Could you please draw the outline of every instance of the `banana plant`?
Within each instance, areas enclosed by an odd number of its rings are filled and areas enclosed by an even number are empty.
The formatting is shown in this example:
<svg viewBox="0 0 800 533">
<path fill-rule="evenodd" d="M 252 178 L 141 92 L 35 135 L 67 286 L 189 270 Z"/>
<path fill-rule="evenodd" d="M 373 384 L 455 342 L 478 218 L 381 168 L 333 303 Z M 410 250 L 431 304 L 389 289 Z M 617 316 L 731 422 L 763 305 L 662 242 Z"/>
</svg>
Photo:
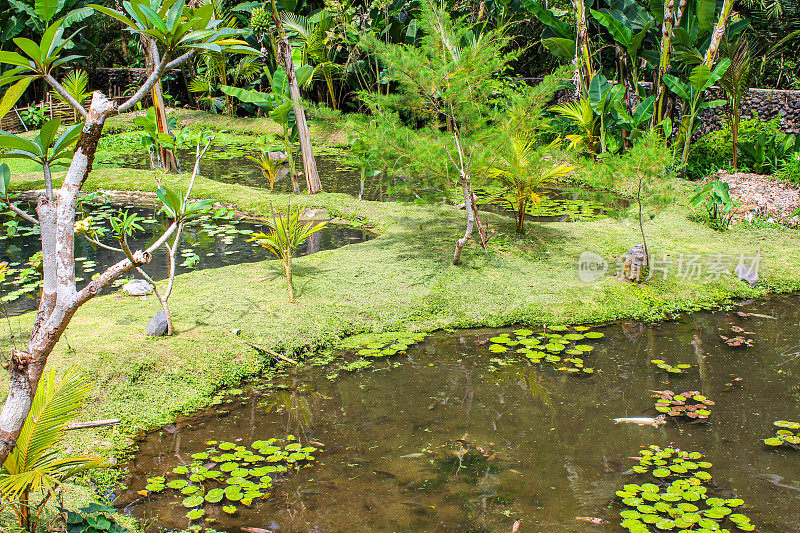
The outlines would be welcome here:
<svg viewBox="0 0 800 533">
<path fill-rule="evenodd" d="M 226 86 L 219 87 L 224 93 L 237 98 L 244 102 L 254 104 L 267 111 L 270 118 L 281 126 L 282 130 L 281 141 L 284 147 L 295 193 L 299 192 L 296 169 L 296 144 L 299 138 L 296 118 L 290 93 L 289 81 L 284 68 L 280 67 L 272 74 L 268 73 L 272 93 L 267 93 Z M 295 70 L 298 84 L 303 85 L 308 81 L 313 73 L 313 69 L 308 65 L 302 65 Z"/>
<path fill-rule="evenodd" d="M 523 0 L 523 5 L 542 23 L 546 26 L 546 30 L 540 42 L 551 53 L 557 57 L 567 60 L 574 60 L 576 55 L 576 49 L 575 30 L 570 24 L 558 17 L 564 16 L 567 12 L 562 10 L 547 8 L 542 2 L 535 0 Z"/>
<path fill-rule="evenodd" d="M 655 24 L 655 19 L 648 14 L 644 9 L 640 8 L 637 19 L 632 20 L 620 9 L 613 9 L 590 10 L 592 17 L 602 26 L 606 29 L 623 53 L 619 55 L 618 60 L 619 83 L 626 84 L 626 91 L 632 90 L 638 95 L 640 91 L 639 81 L 640 49 L 643 41 Z"/>
<path fill-rule="evenodd" d="M 616 84 L 612 84 L 601 74 L 596 74 L 592 79 L 589 86 L 589 103 L 592 109 L 599 118 L 600 122 L 600 136 L 601 152 L 607 152 L 607 139 L 606 135 L 607 131 L 606 122 L 612 110 L 622 101 L 625 89 L 622 85 Z"/>
<path fill-rule="evenodd" d="M 633 110 L 632 113 L 628 113 L 627 108 L 621 100 L 614 101 L 612 112 L 618 125 L 629 133 L 628 139 L 634 144 L 647 130 L 647 126 L 653 116 L 656 98 L 656 95 L 650 95 L 639 103 Z"/>
<path fill-rule="evenodd" d="M 682 168 L 686 165 L 697 116 L 702 110 L 720 106 L 725 104 L 726 100 L 717 100 L 703 101 L 703 93 L 718 81 L 726 72 L 730 64 L 730 59 L 726 58 L 717 63 L 713 70 L 704 64 L 698 65 L 691 72 L 688 81 L 684 81 L 673 75 L 668 74 L 663 77 L 664 82 L 671 91 L 685 101 L 686 109 L 682 121 L 680 133 L 683 137 L 684 146 L 680 163 Z"/>
</svg>

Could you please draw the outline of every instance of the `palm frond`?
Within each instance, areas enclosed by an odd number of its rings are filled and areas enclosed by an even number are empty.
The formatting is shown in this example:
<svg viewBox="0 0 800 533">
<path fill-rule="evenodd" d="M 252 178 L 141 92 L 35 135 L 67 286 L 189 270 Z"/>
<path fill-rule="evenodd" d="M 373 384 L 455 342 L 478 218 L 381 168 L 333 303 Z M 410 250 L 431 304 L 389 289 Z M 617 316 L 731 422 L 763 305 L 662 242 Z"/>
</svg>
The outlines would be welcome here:
<svg viewBox="0 0 800 533">
<path fill-rule="evenodd" d="M 28 470 L 42 458 L 59 440 L 65 426 L 79 414 L 83 404 L 89 393 L 91 386 L 87 379 L 80 375 L 76 366 L 66 371 L 60 380 L 56 380 L 55 371 L 51 370 L 40 382 L 28 418 L 25 423 L 14 450 L 7 459 L 4 466 L 9 474 L 17 474 Z"/>
<path fill-rule="evenodd" d="M 287 27 L 299 34 L 306 40 L 312 38 L 315 30 L 316 24 L 309 21 L 307 17 L 288 12 L 282 12 L 280 15 L 281 20 L 285 27 Z"/>
</svg>

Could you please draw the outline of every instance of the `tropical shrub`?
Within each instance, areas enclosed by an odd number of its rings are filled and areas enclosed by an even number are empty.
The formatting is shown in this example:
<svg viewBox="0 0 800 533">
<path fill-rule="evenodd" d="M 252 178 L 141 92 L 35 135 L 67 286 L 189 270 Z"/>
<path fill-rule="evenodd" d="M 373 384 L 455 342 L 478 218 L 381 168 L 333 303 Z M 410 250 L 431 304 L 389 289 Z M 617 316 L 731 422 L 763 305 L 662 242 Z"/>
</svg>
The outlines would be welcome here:
<svg viewBox="0 0 800 533">
<path fill-rule="evenodd" d="M 517 231 L 523 234 L 525 214 L 529 204 L 539 202 L 541 198 L 537 192 L 545 184 L 555 181 L 571 172 L 575 167 L 567 163 L 559 161 L 555 156 L 554 149 L 558 145 L 558 140 L 547 146 L 537 148 L 531 138 L 507 132 L 497 147 L 497 157 L 486 173 L 489 178 L 496 180 L 503 192 L 493 200 L 507 205 L 515 213 Z"/>
<path fill-rule="evenodd" d="M 697 188 L 694 195 L 690 200 L 692 207 L 697 207 L 704 206 L 708 217 L 709 224 L 713 227 L 723 230 L 728 228 L 733 215 L 732 210 L 740 204 L 730 196 L 729 183 L 719 180 L 714 180 L 701 187 Z"/>
<path fill-rule="evenodd" d="M 28 129 L 38 129 L 44 124 L 46 117 L 44 108 L 32 105 L 22 111 L 20 115 L 22 120 Z"/>
<path fill-rule="evenodd" d="M 722 128 L 711 132 L 698 139 L 692 146 L 686 168 L 686 176 L 690 179 L 699 179 L 714 173 L 720 169 L 732 169 L 732 129 L 729 122 L 725 122 Z M 762 133 L 766 133 L 768 137 L 780 134 L 780 118 L 764 121 L 755 116 L 751 119 L 743 120 L 739 123 L 738 146 L 755 144 L 757 139 Z M 741 153 L 740 169 L 744 171 L 752 171 L 752 161 Z"/>
<path fill-rule="evenodd" d="M 267 222 L 271 229 L 269 233 L 260 232 L 253 235 L 249 241 L 253 241 L 267 249 L 280 260 L 284 268 L 290 303 L 295 301 L 292 277 L 292 258 L 297 248 L 313 234 L 326 226 L 325 222 L 316 224 L 310 223 L 303 223 L 299 221 L 301 210 L 287 206 L 286 215 L 276 216 L 273 212 L 273 217 Z"/>
<path fill-rule="evenodd" d="M 101 504 L 93 503 L 73 511 L 61 508 L 61 512 L 65 522 L 65 528 L 67 533 L 129 533 L 128 529 L 119 524 L 114 516 L 118 510 Z"/>
</svg>

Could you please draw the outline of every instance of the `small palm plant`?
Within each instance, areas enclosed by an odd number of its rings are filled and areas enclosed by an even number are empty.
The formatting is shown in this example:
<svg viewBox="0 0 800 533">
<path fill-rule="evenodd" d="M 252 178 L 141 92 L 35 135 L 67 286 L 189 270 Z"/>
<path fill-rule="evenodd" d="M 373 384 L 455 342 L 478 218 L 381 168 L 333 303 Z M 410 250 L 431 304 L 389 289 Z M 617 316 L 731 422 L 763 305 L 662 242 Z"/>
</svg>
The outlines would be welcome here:
<svg viewBox="0 0 800 533">
<path fill-rule="evenodd" d="M 550 110 L 567 120 L 567 122 L 579 130 L 580 134 L 574 134 L 566 135 L 566 139 L 570 141 L 575 148 L 582 147 L 595 154 L 601 153 L 601 123 L 600 118 L 593 109 L 589 98 L 585 97 L 579 100 L 551 107 Z"/>
<path fill-rule="evenodd" d="M 76 70 L 71 70 L 61 82 L 64 89 L 78 102 L 82 104 L 85 100 L 91 96 L 91 92 L 87 90 L 89 77 L 85 70 L 78 69 Z M 51 90 L 52 96 L 58 100 L 66 102 L 68 100 L 55 90 Z M 73 108 L 73 120 L 77 120 L 77 111 Z"/>
<path fill-rule="evenodd" d="M 524 217 L 529 204 L 539 202 L 541 198 L 538 193 L 539 187 L 571 172 L 575 167 L 566 163 L 559 163 L 553 160 L 552 151 L 560 141 L 559 139 L 547 146 L 537 148 L 532 138 L 509 133 L 507 141 L 498 147 L 498 158 L 489 169 L 487 175 L 498 182 L 503 191 L 496 200 L 507 204 L 514 210 L 517 222 L 517 232 L 524 233 Z"/>
<path fill-rule="evenodd" d="M 12 453 L 7 458 L 0 473 L 0 497 L 15 513 L 21 528 L 27 531 L 35 531 L 42 512 L 63 482 L 85 470 L 102 466 L 102 459 L 96 457 L 61 455 L 56 447 L 68 423 L 79 414 L 91 388 L 90 382 L 78 373 L 77 367 L 72 367 L 57 381 L 54 369 L 41 379 L 29 414 Z"/>
<path fill-rule="evenodd" d="M 286 158 L 280 158 L 278 159 L 272 158 L 269 151 L 262 146 L 256 156 L 246 155 L 247 159 L 253 161 L 261 172 L 265 179 L 267 179 L 270 185 L 270 189 L 274 191 L 274 186 L 277 179 L 279 170 L 282 163 L 286 161 Z"/>
<path fill-rule="evenodd" d="M 276 216 L 274 212 L 272 218 L 268 223 L 271 229 L 269 233 L 260 232 L 253 235 L 249 240 L 254 242 L 267 249 L 280 260 L 284 268 L 289 296 L 289 301 L 293 303 L 295 299 L 292 278 L 292 258 L 297 248 L 313 234 L 325 227 L 325 223 L 312 224 L 300 222 L 300 209 L 293 209 L 289 204 L 285 215 Z"/>
</svg>

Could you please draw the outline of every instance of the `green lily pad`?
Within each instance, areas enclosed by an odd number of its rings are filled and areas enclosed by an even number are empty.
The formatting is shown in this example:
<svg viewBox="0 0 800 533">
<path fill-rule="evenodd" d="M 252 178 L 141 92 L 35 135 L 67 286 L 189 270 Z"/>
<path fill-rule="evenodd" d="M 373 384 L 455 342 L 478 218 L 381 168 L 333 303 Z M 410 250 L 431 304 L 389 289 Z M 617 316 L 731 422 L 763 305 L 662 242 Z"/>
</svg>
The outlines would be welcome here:
<svg viewBox="0 0 800 533">
<path fill-rule="evenodd" d="M 208 491 L 205 495 L 205 501 L 212 503 L 219 503 L 223 498 L 225 494 L 223 490 L 218 488 L 215 488 Z"/>
<path fill-rule="evenodd" d="M 182 502 L 182 506 L 189 508 L 197 507 L 203 504 L 204 500 L 202 496 L 197 495 L 193 495 L 184 499 Z"/>
<path fill-rule="evenodd" d="M 191 509 L 186 515 L 187 518 L 191 520 L 195 520 L 200 518 L 206 514 L 205 510 L 203 509 Z"/>
</svg>

